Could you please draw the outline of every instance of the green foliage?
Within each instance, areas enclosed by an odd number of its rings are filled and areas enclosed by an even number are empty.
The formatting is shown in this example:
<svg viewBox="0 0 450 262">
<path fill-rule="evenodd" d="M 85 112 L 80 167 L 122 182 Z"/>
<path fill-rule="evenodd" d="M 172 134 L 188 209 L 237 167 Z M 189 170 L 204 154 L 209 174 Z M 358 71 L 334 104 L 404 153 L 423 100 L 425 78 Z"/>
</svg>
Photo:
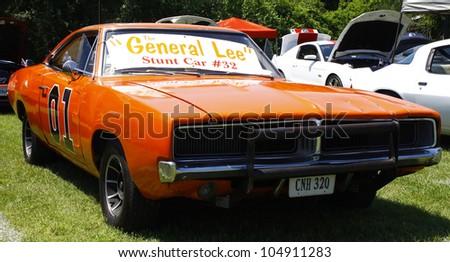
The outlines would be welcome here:
<svg viewBox="0 0 450 262">
<path fill-rule="evenodd" d="M 445 24 L 445 17 L 441 15 L 433 14 L 426 14 L 418 16 L 418 20 L 413 22 L 409 27 L 410 32 L 411 31 L 420 32 L 427 37 L 434 39 L 441 39 L 444 34 L 444 29 L 443 25 Z"/>
<path fill-rule="evenodd" d="M 396 1 L 400 4 L 395 4 L 391 1 L 381 0 L 355 0 L 351 1 L 341 0 L 338 9 L 334 11 L 329 11 L 324 15 L 328 25 L 330 31 L 333 38 L 337 39 L 339 35 L 342 30 L 350 20 L 368 11 L 388 9 L 393 10 L 401 10 L 400 2 Z"/>
<path fill-rule="evenodd" d="M 402 1 L 382 0 L 259 0 L 119 0 L 75 0 L 71 1 L 51 0 L 2 0 L 2 9 L 0 9 L 0 16 L 12 17 L 24 20 L 30 25 L 27 57 L 40 62 L 62 38 L 75 29 L 92 24 L 110 22 L 152 22 L 164 17 L 187 14 L 208 17 L 216 21 L 233 17 L 245 19 L 268 27 L 277 29 L 280 36 L 288 33 L 291 28 L 312 28 L 331 35 L 335 40 L 347 23 L 353 18 L 367 11 L 385 9 L 400 10 Z M 442 38 L 442 16 L 426 16 L 413 24 L 413 29 L 435 39 Z"/>
</svg>

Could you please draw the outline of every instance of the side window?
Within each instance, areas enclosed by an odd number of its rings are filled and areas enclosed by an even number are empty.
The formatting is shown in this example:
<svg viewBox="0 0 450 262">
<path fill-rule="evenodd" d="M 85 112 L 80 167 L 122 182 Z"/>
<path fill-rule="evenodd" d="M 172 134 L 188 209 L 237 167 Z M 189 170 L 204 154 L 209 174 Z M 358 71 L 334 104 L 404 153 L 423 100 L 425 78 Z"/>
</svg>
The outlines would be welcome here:
<svg viewBox="0 0 450 262">
<path fill-rule="evenodd" d="M 318 55 L 318 52 L 315 46 L 313 45 L 305 45 L 300 48 L 297 54 L 297 59 L 305 59 L 305 56 L 311 55 L 315 55 L 317 59 Z"/>
<path fill-rule="evenodd" d="M 97 40 L 97 32 L 89 32 L 78 35 L 71 39 L 60 49 L 56 52 L 54 56 L 49 62 L 50 66 L 62 70 L 65 65 L 73 69 L 75 69 L 89 73 L 93 73 Z"/>
<path fill-rule="evenodd" d="M 431 52 L 427 68 L 428 71 L 435 74 L 441 74 L 450 75 L 450 46 L 446 46 L 444 47 L 440 47 L 435 49 Z"/>
</svg>

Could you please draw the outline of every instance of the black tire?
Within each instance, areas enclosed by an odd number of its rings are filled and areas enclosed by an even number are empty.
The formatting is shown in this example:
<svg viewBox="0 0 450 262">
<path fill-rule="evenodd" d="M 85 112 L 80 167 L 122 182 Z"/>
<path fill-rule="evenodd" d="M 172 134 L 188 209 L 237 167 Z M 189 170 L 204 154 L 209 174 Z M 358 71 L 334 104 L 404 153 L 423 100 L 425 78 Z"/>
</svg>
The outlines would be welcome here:
<svg viewBox="0 0 450 262">
<path fill-rule="evenodd" d="M 25 116 L 22 122 L 22 143 L 23 153 L 25 161 L 31 164 L 38 165 L 42 165 L 50 162 L 54 153 L 43 143 L 39 139 L 32 130 L 29 123 L 28 118 Z"/>
<path fill-rule="evenodd" d="M 329 75 L 327 79 L 325 84 L 326 86 L 330 86 L 343 87 L 342 81 L 341 80 L 337 75 L 333 74 L 332 74 L 330 75 Z"/>
<path fill-rule="evenodd" d="M 144 198 L 140 193 L 138 189 L 132 180 L 128 166 L 121 147 L 118 142 L 108 142 L 103 153 L 101 161 L 101 167 L 99 187 L 100 199 L 103 214 L 108 224 L 115 227 L 120 228 L 128 232 L 152 226 L 156 223 L 159 215 L 159 206 L 156 202 Z"/>
</svg>

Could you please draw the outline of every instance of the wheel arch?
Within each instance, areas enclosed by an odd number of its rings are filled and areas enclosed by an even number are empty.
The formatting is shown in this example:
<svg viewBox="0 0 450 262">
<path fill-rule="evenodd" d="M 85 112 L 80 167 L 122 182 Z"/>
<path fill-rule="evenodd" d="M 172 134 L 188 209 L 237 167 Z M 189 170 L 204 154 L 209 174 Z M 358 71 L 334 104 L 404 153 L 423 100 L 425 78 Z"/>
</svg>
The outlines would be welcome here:
<svg viewBox="0 0 450 262">
<path fill-rule="evenodd" d="M 107 144 L 111 142 L 116 143 L 120 152 L 125 159 L 126 159 L 122 145 L 120 141 L 117 136 L 110 132 L 109 132 L 102 130 L 99 130 L 95 131 L 92 137 L 91 146 L 93 161 L 98 171 L 100 172 L 102 154 Z"/>
<path fill-rule="evenodd" d="M 401 95 L 396 92 L 392 90 L 386 89 L 379 89 L 374 92 L 390 96 L 401 99 L 403 99 Z"/>
<path fill-rule="evenodd" d="M 26 111 L 24 103 L 21 101 L 19 99 L 16 103 L 16 108 L 17 116 L 21 121 L 25 121 L 24 120 L 26 116 Z"/>
</svg>

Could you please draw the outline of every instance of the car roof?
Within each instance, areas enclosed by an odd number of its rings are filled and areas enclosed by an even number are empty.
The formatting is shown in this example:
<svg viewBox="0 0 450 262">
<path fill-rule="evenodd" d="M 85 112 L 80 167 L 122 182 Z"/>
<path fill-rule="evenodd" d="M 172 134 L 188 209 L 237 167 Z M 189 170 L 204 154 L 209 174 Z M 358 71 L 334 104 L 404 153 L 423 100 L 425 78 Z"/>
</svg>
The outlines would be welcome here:
<svg viewBox="0 0 450 262">
<path fill-rule="evenodd" d="M 336 43 L 332 41 L 323 40 L 319 40 L 321 41 L 316 41 L 306 42 L 299 45 L 306 44 L 317 43 L 319 45 L 331 45 L 329 44 L 333 45 Z"/>
<path fill-rule="evenodd" d="M 218 26 L 216 22 L 211 19 L 203 17 L 191 15 L 182 15 L 178 16 L 175 16 L 163 18 L 155 22 L 158 23 L 165 23 L 184 24 L 200 25 L 213 26 Z"/>
<path fill-rule="evenodd" d="M 100 24 L 87 26 L 82 28 L 76 31 L 83 30 L 102 30 L 125 29 L 130 29 L 134 28 L 136 29 L 143 28 L 166 29 L 193 29 L 209 31 L 223 31 L 242 33 L 242 32 L 232 29 L 219 27 L 205 26 L 201 25 L 181 24 L 159 23 L 109 23 L 105 24 Z"/>
<path fill-rule="evenodd" d="M 450 45 L 450 39 L 443 39 L 445 40 L 440 40 L 429 43 L 422 46 L 423 47 L 427 47 L 434 48 L 440 46 Z"/>
</svg>

